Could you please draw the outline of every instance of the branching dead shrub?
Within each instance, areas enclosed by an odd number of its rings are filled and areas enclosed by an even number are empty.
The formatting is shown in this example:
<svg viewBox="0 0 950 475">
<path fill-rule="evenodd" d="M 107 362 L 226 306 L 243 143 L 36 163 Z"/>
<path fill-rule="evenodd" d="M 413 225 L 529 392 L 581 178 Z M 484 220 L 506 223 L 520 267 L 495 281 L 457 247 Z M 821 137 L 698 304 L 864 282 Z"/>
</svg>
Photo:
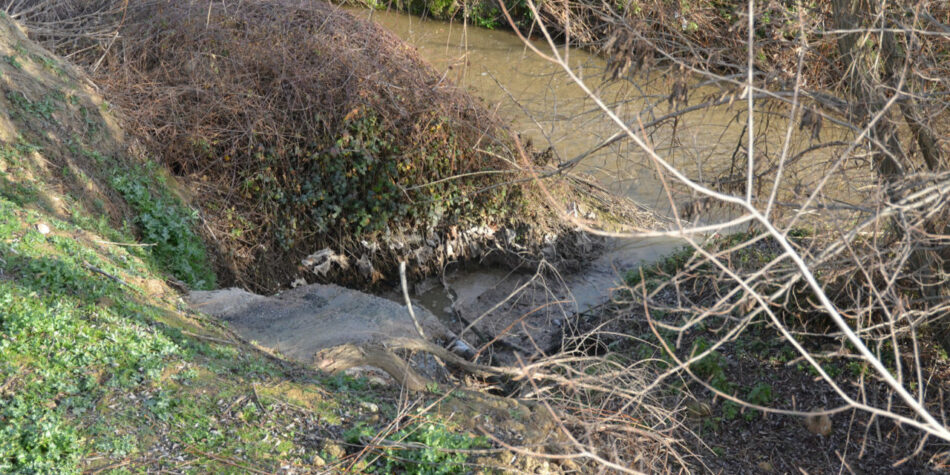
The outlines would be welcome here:
<svg viewBox="0 0 950 475">
<path fill-rule="evenodd" d="M 213 234 L 226 246 L 221 252 L 240 281 L 285 280 L 302 254 L 332 243 L 345 248 L 356 236 L 407 228 L 423 229 L 458 221 L 478 209 L 498 209 L 490 194 L 467 198 L 463 193 L 493 178 L 480 172 L 511 167 L 491 152 L 503 148 L 504 129 L 474 99 L 440 79 L 418 56 L 389 32 L 320 2 L 193 3 L 168 2 L 132 11 L 121 42 L 102 65 L 100 79 L 129 112 L 133 128 L 176 174 L 197 179 L 196 192 L 208 205 Z M 413 187 L 469 172 L 475 177 Z"/>
<path fill-rule="evenodd" d="M 671 21 L 650 24 L 655 19 L 604 4 L 599 10 L 612 29 L 604 50 L 609 59 L 605 75 L 639 86 L 655 80 L 649 66 L 658 64 L 668 76 L 665 94 L 634 93 L 619 99 L 603 94 L 599 83 L 576 74 L 559 44 L 561 25 L 542 30 L 546 46 L 525 45 L 563 69 L 618 129 L 604 144 L 629 143 L 634 153 L 619 148 L 617 163 L 646 163 L 677 223 L 667 232 L 626 233 L 628 238 L 664 235 L 682 240 L 689 250 L 658 270 L 632 274 L 614 306 L 577 337 L 605 354 L 633 354 L 656 363 L 657 377 L 638 391 L 649 392 L 679 378 L 720 407 L 696 407 L 709 430 L 724 420 L 772 418 L 834 419 L 834 424 L 807 427 L 813 434 L 845 440 L 837 454 L 842 470 L 873 463 L 867 451 L 889 451 L 893 466 L 944 468 L 950 431 L 946 423 L 946 365 L 948 280 L 950 161 L 946 129 L 950 72 L 944 60 L 950 35 L 945 2 L 921 1 L 897 4 L 870 0 L 845 0 L 806 5 L 802 2 L 725 2 L 735 16 L 727 31 L 711 11 L 693 18 L 684 8 L 709 2 L 636 2 L 660 16 L 666 9 L 684 21 L 680 29 Z M 783 459 L 781 471 L 793 471 L 808 464 L 791 456 Z M 805 445 L 787 441 L 760 445 L 757 440 L 748 445 L 800 449 Z M 787 425 L 772 422 L 769 427 L 788 435 Z M 527 0 L 535 16 L 545 7 Z M 856 438 L 861 440 L 855 451 L 847 448 Z"/>
<path fill-rule="evenodd" d="M 61 46 L 60 38 L 77 37 L 85 47 L 74 56 L 95 71 L 95 78 L 124 112 L 135 135 L 176 174 L 190 183 L 195 200 L 202 202 L 208 239 L 216 243 L 221 267 L 236 281 L 263 292 L 291 282 L 302 257 L 328 246 L 356 258 L 371 249 L 365 279 L 375 280 L 403 257 L 398 249 L 377 251 L 377 242 L 413 229 L 430 241 L 432 232 L 502 221 L 521 207 L 521 187 L 492 186 L 517 177 L 509 131 L 476 100 L 440 77 L 413 50 L 389 32 L 327 4 L 318 1 L 200 2 L 153 1 L 129 4 L 117 1 L 77 7 L 68 2 L 45 2 L 17 13 L 32 24 L 62 25 L 62 35 L 47 38 Z M 518 213 L 516 222 L 539 222 L 536 215 Z M 70 16 L 99 18 L 94 28 Z M 114 27 L 114 36 L 105 42 L 97 31 Z"/>
</svg>

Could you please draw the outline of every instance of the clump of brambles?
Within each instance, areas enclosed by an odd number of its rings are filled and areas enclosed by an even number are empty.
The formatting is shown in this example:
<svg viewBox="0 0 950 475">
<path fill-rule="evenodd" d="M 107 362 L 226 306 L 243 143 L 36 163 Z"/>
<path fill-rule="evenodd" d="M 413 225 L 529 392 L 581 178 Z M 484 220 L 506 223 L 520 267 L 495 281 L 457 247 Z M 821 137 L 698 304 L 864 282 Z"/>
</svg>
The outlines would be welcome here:
<svg viewBox="0 0 950 475">
<path fill-rule="evenodd" d="M 302 257 L 328 246 L 339 252 L 366 250 L 359 242 L 385 241 L 389 236 L 412 230 L 425 238 L 434 230 L 498 222 L 521 202 L 519 187 L 497 186 L 487 192 L 475 193 L 510 178 L 517 167 L 504 157 L 516 157 L 508 129 L 475 99 L 444 80 L 410 48 L 382 28 L 323 2 L 181 2 L 161 0 L 130 4 L 105 1 L 83 6 L 53 2 L 31 14 L 33 22 L 64 25 L 62 29 L 37 32 L 51 43 L 72 52 L 95 72 L 95 79 L 124 112 L 131 130 L 173 173 L 192 185 L 195 201 L 201 202 L 206 234 L 217 247 L 217 260 L 225 282 L 234 280 L 262 292 L 295 279 Z M 375 270 L 390 268 L 396 261 L 392 257 L 375 263 Z M 106 30 L 118 33 L 114 40 L 94 33 Z"/>
</svg>

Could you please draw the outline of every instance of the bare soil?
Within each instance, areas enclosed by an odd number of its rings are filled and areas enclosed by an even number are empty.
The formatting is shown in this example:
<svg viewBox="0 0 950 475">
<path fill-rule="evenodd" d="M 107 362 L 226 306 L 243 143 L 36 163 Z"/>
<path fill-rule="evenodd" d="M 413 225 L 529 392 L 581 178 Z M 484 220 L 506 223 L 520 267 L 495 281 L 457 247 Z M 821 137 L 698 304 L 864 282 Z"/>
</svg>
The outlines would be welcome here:
<svg viewBox="0 0 950 475">
<path fill-rule="evenodd" d="M 211 291 L 196 291 L 188 294 L 188 303 L 196 310 L 219 318 L 245 339 L 253 341 L 286 357 L 304 364 L 312 364 L 314 355 L 320 350 L 348 343 L 356 344 L 375 343 L 394 337 L 418 337 L 414 325 L 405 306 L 385 299 L 334 285 L 313 284 L 299 287 L 271 297 L 265 297 L 235 288 Z M 414 305 L 414 311 L 428 337 L 435 341 L 443 341 L 452 337 L 434 315 L 423 308 Z"/>
</svg>

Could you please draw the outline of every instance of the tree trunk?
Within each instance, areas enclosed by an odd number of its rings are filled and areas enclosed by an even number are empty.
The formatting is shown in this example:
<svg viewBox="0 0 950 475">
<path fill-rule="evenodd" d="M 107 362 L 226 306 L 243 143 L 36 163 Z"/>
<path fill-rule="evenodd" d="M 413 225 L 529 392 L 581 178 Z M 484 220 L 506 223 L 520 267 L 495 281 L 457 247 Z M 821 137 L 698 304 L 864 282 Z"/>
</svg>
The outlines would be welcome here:
<svg viewBox="0 0 950 475">
<path fill-rule="evenodd" d="M 920 109 L 914 95 L 919 89 L 916 76 L 911 74 L 907 74 L 907 59 L 904 48 L 897 41 L 896 34 L 892 31 L 888 31 L 883 34 L 882 49 L 885 72 L 891 84 L 896 87 L 900 77 L 904 77 L 905 87 L 910 93 L 898 102 L 904 119 L 918 144 L 922 158 L 931 172 L 947 168 L 938 145 L 931 129 L 922 122 L 918 116 Z"/>
<path fill-rule="evenodd" d="M 880 91 L 887 90 L 896 91 L 902 77 L 905 89 L 911 92 L 898 100 L 900 112 L 918 146 L 920 155 L 926 167 L 914 165 L 903 152 L 896 128 L 885 115 L 872 128 L 870 136 L 886 148 L 874 154 L 875 171 L 885 183 L 890 184 L 900 179 L 904 170 L 927 170 L 932 172 L 945 171 L 948 165 L 930 127 L 919 118 L 920 107 L 913 94 L 918 90 L 916 78 L 909 70 L 908 58 L 892 29 L 881 35 L 880 53 L 883 67 L 883 77 L 877 77 L 870 68 L 874 52 L 858 42 L 864 39 L 862 29 L 874 26 L 865 23 L 864 18 L 876 18 L 881 6 L 874 0 L 831 0 L 836 29 L 853 31 L 840 36 L 837 41 L 839 53 L 846 68 L 846 86 L 854 99 L 851 112 L 853 120 L 865 127 L 873 115 L 873 106 L 886 104 L 886 99 Z M 908 262 L 919 276 L 922 296 L 931 301 L 939 301 L 941 294 L 948 291 L 942 283 L 946 264 L 950 257 L 950 248 L 945 247 L 935 252 L 915 248 Z M 934 327 L 938 342 L 950 353 L 950 316 L 936 321 Z M 932 234 L 950 234 L 950 228 L 944 215 L 924 224 L 926 231 Z M 902 237 L 905 231 L 895 222 L 896 239 Z"/>
<path fill-rule="evenodd" d="M 859 30 L 864 27 L 861 12 L 869 15 L 873 12 L 868 0 L 832 0 L 835 29 L 854 31 L 841 35 L 837 40 L 839 53 L 846 68 L 845 73 L 845 84 L 854 99 L 850 112 L 853 120 L 863 126 L 869 123 L 873 115 L 872 110 L 874 105 L 886 102 L 879 92 L 881 81 L 873 76 L 864 55 L 863 47 L 857 43 L 863 36 Z M 884 150 L 880 150 L 873 154 L 876 173 L 887 182 L 891 182 L 901 175 L 902 167 L 898 160 L 904 155 L 895 132 L 886 117 L 876 122 L 870 132 L 871 138 L 884 145 Z"/>
</svg>

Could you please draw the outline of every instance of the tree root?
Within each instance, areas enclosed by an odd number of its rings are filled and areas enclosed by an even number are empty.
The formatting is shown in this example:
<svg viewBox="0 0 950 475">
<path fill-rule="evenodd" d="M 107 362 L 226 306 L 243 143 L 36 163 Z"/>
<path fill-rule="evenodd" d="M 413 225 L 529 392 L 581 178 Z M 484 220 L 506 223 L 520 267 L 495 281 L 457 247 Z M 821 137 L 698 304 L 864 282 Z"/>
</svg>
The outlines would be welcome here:
<svg viewBox="0 0 950 475">
<path fill-rule="evenodd" d="M 334 373 L 358 366 L 372 366 L 384 371 L 411 391 L 424 391 L 434 383 L 418 373 L 404 360 L 395 354 L 392 350 L 409 350 L 429 353 L 450 365 L 481 377 L 505 375 L 517 378 L 523 374 L 522 370 L 477 364 L 466 360 L 440 346 L 418 338 L 391 338 L 381 343 L 358 345 L 346 344 L 319 351 L 314 356 L 314 363 L 318 369 Z"/>
</svg>

